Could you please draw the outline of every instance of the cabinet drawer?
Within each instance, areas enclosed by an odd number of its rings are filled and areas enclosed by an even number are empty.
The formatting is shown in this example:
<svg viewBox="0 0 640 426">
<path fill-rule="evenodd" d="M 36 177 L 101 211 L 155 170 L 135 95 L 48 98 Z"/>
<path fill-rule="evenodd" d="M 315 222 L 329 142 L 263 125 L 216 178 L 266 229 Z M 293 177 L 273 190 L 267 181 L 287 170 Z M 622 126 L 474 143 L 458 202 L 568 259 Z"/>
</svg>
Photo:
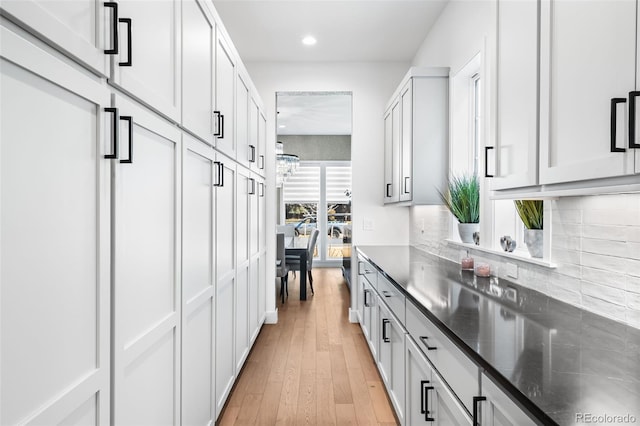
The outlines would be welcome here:
<svg viewBox="0 0 640 426">
<path fill-rule="evenodd" d="M 377 289 L 381 299 L 390 309 L 393 313 L 400 321 L 403 325 L 405 322 L 405 297 L 394 285 L 381 275 L 378 275 L 378 284 Z"/>
<path fill-rule="evenodd" d="M 473 397 L 479 393 L 478 376 L 478 367 L 463 353 L 411 302 L 406 303 L 406 329 L 437 370 L 470 413 L 473 408 Z"/>
<path fill-rule="evenodd" d="M 371 263 L 366 260 L 361 256 L 358 256 L 358 263 L 357 268 L 358 275 L 365 277 L 369 282 L 374 289 L 378 288 L 377 287 L 377 278 L 378 274 L 376 270 Z"/>
</svg>

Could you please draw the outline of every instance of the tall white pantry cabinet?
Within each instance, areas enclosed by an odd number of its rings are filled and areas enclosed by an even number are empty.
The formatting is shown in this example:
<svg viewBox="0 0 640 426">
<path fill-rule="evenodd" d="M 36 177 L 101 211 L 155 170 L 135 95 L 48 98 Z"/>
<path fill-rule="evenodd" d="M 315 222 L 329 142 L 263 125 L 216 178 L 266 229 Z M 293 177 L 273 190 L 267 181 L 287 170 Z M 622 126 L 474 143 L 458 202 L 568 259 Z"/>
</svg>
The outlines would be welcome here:
<svg viewBox="0 0 640 426">
<path fill-rule="evenodd" d="M 54 2 L 42 0 L 2 0 L 0 12 L 0 424 L 137 425 L 212 425 L 218 416 L 265 318 L 266 233 L 264 215 L 264 164 L 254 160 L 264 153 L 266 122 L 259 97 L 210 0 L 158 0 L 153 2 L 85 0 Z M 237 81 L 243 81 L 246 99 L 236 103 Z"/>
</svg>

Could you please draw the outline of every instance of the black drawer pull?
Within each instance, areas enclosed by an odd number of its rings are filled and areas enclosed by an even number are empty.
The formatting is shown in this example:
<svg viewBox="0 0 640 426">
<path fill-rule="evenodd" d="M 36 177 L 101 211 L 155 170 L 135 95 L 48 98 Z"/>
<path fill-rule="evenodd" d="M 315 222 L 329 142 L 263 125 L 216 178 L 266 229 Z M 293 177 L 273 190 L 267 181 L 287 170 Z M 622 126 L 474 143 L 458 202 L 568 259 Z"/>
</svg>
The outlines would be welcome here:
<svg viewBox="0 0 640 426">
<path fill-rule="evenodd" d="M 127 24 L 127 43 L 128 55 L 127 60 L 123 62 L 119 62 L 119 66 L 125 66 L 129 67 L 132 66 L 132 20 L 129 18 L 119 18 L 118 21 L 119 22 Z"/>
<path fill-rule="evenodd" d="M 105 2 L 104 7 L 113 9 L 112 16 L 112 29 L 111 31 L 112 35 L 113 47 L 109 49 L 104 49 L 104 54 L 114 55 L 119 53 L 118 27 L 118 21 L 119 23 L 118 14 L 118 4 L 115 2 Z"/>
<path fill-rule="evenodd" d="M 436 420 L 428 415 L 430 414 L 428 403 L 428 391 L 435 388 L 432 386 L 425 386 L 430 383 L 428 380 L 422 380 L 421 383 L 421 414 L 425 414 L 425 421 L 431 422 Z"/>
<path fill-rule="evenodd" d="M 388 291 L 384 290 L 383 290 L 382 293 L 385 296 L 383 297 L 389 298 L 394 296 Z"/>
<path fill-rule="evenodd" d="M 133 144 L 134 140 L 133 135 L 133 122 L 131 116 L 120 116 L 120 120 L 128 122 L 128 131 L 129 145 L 128 158 L 123 160 L 122 158 L 119 163 L 133 164 Z"/>
<path fill-rule="evenodd" d="M 636 98 L 640 95 L 640 91 L 631 91 L 629 94 L 629 149 L 640 149 L 640 143 L 636 143 L 636 136 L 635 132 L 636 128 Z"/>
<path fill-rule="evenodd" d="M 114 114 L 112 120 L 111 140 L 112 150 L 112 154 L 105 154 L 104 157 L 106 159 L 118 159 L 119 141 L 119 120 L 118 109 L 113 107 L 108 107 L 104 108 L 104 112 L 109 112 Z"/>
<path fill-rule="evenodd" d="M 387 335 L 387 330 L 386 325 L 390 323 L 390 320 L 388 319 L 382 319 L 382 336 L 383 342 L 388 343 L 390 343 L 391 340 L 390 339 Z"/>
<path fill-rule="evenodd" d="M 391 197 L 393 196 L 392 185 L 391 183 L 387 184 L 386 185 L 386 197 Z"/>
<path fill-rule="evenodd" d="M 428 337 L 426 336 L 420 336 L 419 338 L 424 345 L 427 349 L 428 350 L 435 350 L 438 348 L 434 346 L 430 346 L 428 342 L 427 343 Z"/>
<path fill-rule="evenodd" d="M 216 161 L 214 164 L 216 168 L 216 179 L 213 185 L 215 187 L 223 187 L 224 185 L 224 164 L 220 162 Z"/>
<path fill-rule="evenodd" d="M 610 148 L 611 152 L 624 152 L 627 150 L 623 148 L 619 148 L 616 146 L 617 130 L 617 104 L 622 103 L 626 103 L 626 98 L 613 98 L 611 99 L 610 134 Z M 633 126 L 630 119 L 629 129 L 629 133 L 630 143 L 631 145 L 631 139 L 633 134 L 631 132 L 635 132 L 635 122 Z"/>
<path fill-rule="evenodd" d="M 480 426 L 478 419 L 479 410 L 478 403 L 486 400 L 486 397 L 482 396 L 474 396 L 473 399 L 473 421 L 472 425 L 475 426 Z"/>
</svg>

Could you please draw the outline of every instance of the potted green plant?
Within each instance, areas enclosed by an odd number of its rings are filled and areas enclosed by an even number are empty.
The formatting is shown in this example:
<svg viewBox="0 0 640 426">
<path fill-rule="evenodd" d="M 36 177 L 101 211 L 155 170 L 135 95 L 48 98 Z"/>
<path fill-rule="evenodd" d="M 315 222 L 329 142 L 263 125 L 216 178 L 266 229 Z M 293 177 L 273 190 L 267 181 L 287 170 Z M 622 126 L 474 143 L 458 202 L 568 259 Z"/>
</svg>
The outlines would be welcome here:
<svg viewBox="0 0 640 426">
<path fill-rule="evenodd" d="M 543 200 L 514 200 L 515 207 L 525 227 L 524 241 L 532 258 L 543 258 Z"/>
<path fill-rule="evenodd" d="M 458 221 L 458 229 L 461 240 L 465 243 L 473 243 L 473 233 L 479 231 L 479 202 L 480 198 L 479 189 L 479 181 L 477 175 L 465 175 L 457 176 L 453 175 L 449 180 L 445 191 L 438 191 L 441 199 L 450 212 L 455 216 Z"/>
</svg>

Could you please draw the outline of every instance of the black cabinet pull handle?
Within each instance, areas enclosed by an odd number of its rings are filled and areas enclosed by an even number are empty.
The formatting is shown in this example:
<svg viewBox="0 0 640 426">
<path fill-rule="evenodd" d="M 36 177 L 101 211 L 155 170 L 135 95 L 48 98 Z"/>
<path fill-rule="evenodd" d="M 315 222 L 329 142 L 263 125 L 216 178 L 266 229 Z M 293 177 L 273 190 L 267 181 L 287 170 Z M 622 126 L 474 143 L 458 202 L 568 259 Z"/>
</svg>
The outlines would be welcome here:
<svg viewBox="0 0 640 426">
<path fill-rule="evenodd" d="M 629 94 L 629 149 L 640 149 L 640 143 L 636 143 L 636 98 L 640 95 L 640 91 L 631 91 Z"/>
<path fill-rule="evenodd" d="M 486 146 L 485 149 L 485 174 L 484 176 L 488 178 L 493 178 L 494 176 L 493 174 L 489 174 L 488 171 L 488 154 L 489 150 L 493 150 L 495 148 L 492 146 Z"/>
<path fill-rule="evenodd" d="M 358 275 L 364 275 L 365 273 L 363 271 L 362 267 L 364 264 L 364 262 L 360 261 L 358 261 Z"/>
<path fill-rule="evenodd" d="M 259 163 L 258 161 L 259 169 L 263 170 L 264 168 L 264 159 L 265 159 L 264 155 L 261 155 L 257 158 L 259 158 Z"/>
<path fill-rule="evenodd" d="M 112 29 L 111 34 L 112 32 L 113 47 L 109 49 L 104 49 L 104 54 L 110 54 L 108 55 L 118 54 L 119 50 L 118 31 L 118 21 L 119 23 L 118 14 L 118 4 L 115 2 L 105 2 L 104 5 L 105 8 L 113 8 L 112 17 Z"/>
<path fill-rule="evenodd" d="M 213 163 L 216 167 L 216 178 L 215 182 L 213 186 L 218 187 L 223 187 L 224 185 L 224 164 L 220 162 L 217 161 Z"/>
<path fill-rule="evenodd" d="M 384 343 L 390 343 L 390 339 L 387 335 L 387 330 L 386 325 L 390 323 L 390 320 L 388 319 L 383 319 L 382 322 L 382 332 L 383 336 L 382 338 Z"/>
<path fill-rule="evenodd" d="M 611 128 L 610 130 L 611 134 L 610 138 L 611 148 L 610 146 L 611 152 L 624 152 L 627 150 L 623 148 L 619 148 L 616 146 L 617 130 L 617 104 L 622 103 L 626 103 L 626 98 L 611 98 L 611 111 L 610 124 Z M 630 121 L 629 128 L 630 136 L 630 144 L 632 135 L 631 120 Z"/>
<path fill-rule="evenodd" d="M 254 195 L 255 193 L 255 179 L 251 178 L 249 178 L 248 185 L 248 194 L 250 195 Z"/>
<path fill-rule="evenodd" d="M 429 416 L 430 410 L 429 412 L 428 399 L 428 391 L 435 388 L 432 386 L 425 386 L 430 383 L 428 380 L 423 380 L 420 382 L 421 388 L 421 414 L 425 414 L 425 421 L 430 422 L 436 421 L 435 419 Z"/>
<path fill-rule="evenodd" d="M 434 346 L 430 346 L 427 340 L 428 340 L 428 337 L 426 336 L 420 336 L 419 338 L 424 345 L 427 349 L 428 350 L 435 350 L 438 348 Z"/>
<path fill-rule="evenodd" d="M 486 400 L 486 397 L 482 396 L 474 396 L 473 399 L 473 426 L 479 426 L 478 417 L 479 412 L 478 407 L 478 403 Z"/>
<path fill-rule="evenodd" d="M 260 182 L 259 185 L 259 197 L 264 197 L 265 195 L 265 187 L 264 183 Z"/>
<path fill-rule="evenodd" d="M 392 189 L 392 185 L 393 184 L 390 183 L 386 184 L 386 197 L 392 197 L 393 193 Z"/>
<path fill-rule="evenodd" d="M 133 144 L 134 140 L 133 135 L 133 122 L 131 116 L 120 116 L 120 120 L 128 122 L 128 132 L 129 144 L 128 159 L 120 160 L 120 163 L 125 163 L 129 164 L 133 163 Z"/>
<path fill-rule="evenodd" d="M 110 107 L 105 107 L 104 110 L 105 112 L 109 112 L 114 114 L 112 121 L 111 140 L 112 150 L 112 154 L 105 154 L 104 157 L 106 159 L 118 159 L 119 139 L 119 121 L 118 108 Z"/>
<path fill-rule="evenodd" d="M 407 185 L 410 179 L 410 177 L 405 177 L 404 180 L 404 192 L 405 194 L 409 194 L 410 192 L 411 191 L 407 189 L 408 185 Z"/>
<path fill-rule="evenodd" d="M 127 42 L 128 56 L 127 61 L 123 62 L 119 62 L 119 66 L 125 66 L 129 67 L 132 66 L 132 20 L 129 18 L 119 18 L 118 21 L 119 22 L 127 24 Z"/>
<path fill-rule="evenodd" d="M 213 115 L 215 116 L 215 129 L 213 135 L 215 137 L 219 137 L 220 135 L 220 111 L 213 111 Z"/>
<path fill-rule="evenodd" d="M 363 293 L 364 297 L 364 306 L 367 307 L 371 307 L 370 303 L 367 296 L 370 294 L 370 291 L 366 289 L 365 289 Z"/>
<path fill-rule="evenodd" d="M 253 145 L 249 145 L 249 162 L 256 162 L 256 147 Z"/>
<path fill-rule="evenodd" d="M 385 296 L 383 297 L 389 298 L 393 296 L 393 295 L 388 292 L 390 291 L 383 290 L 382 293 Z"/>
<path fill-rule="evenodd" d="M 223 139 L 224 137 L 224 115 L 219 112 L 218 113 L 218 135 L 216 135 L 219 139 Z"/>
</svg>

